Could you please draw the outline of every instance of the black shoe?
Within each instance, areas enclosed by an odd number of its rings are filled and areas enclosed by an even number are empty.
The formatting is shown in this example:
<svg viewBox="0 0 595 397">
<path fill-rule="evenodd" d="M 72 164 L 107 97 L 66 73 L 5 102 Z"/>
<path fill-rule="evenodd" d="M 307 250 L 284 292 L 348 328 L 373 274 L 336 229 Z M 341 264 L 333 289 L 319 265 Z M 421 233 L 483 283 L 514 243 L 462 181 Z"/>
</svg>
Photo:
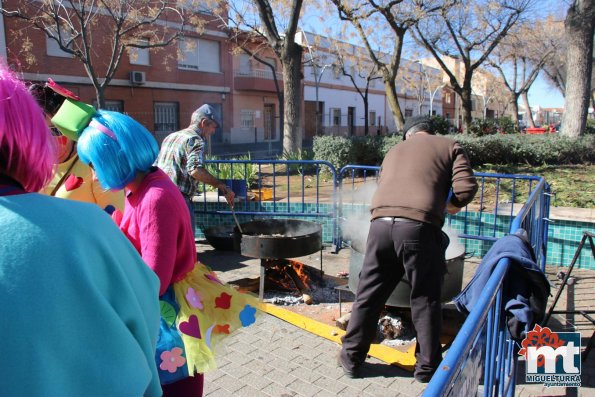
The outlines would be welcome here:
<svg viewBox="0 0 595 397">
<path fill-rule="evenodd" d="M 337 361 L 337 366 L 342 368 L 344 375 L 348 378 L 352 379 L 361 378 L 360 370 L 359 366 L 357 366 L 352 369 L 348 369 L 343 363 L 339 352 L 336 357 Z"/>
<path fill-rule="evenodd" d="M 429 383 L 433 375 L 434 374 L 414 374 L 414 377 L 417 382 L 422 383 Z"/>
</svg>

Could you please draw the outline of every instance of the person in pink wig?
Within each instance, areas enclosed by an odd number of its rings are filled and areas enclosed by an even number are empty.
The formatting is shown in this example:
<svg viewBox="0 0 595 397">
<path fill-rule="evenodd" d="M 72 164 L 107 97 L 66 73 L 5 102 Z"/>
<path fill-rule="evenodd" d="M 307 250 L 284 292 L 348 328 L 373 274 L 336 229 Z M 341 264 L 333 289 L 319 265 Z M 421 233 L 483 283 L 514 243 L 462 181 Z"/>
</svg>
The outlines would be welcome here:
<svg viewBox="0 0 595 397">
<path fill-rule="evenodd" d="M 5 358 L 0 364 L 1 395 L 10 396 L 94 396 L 99 397 L 158 396 L 162 394 L 154 358 L 159 322 L 158 279 L 146 266 L 134 248 L 105 212 L 93 204 L 60 199 L 37 193 L 52 179 L 56 159 L 56 148 L 42 111 L 24 85 L 4 64 L 0 64 L 0 303 L 2 353 Z"/>
</svg>

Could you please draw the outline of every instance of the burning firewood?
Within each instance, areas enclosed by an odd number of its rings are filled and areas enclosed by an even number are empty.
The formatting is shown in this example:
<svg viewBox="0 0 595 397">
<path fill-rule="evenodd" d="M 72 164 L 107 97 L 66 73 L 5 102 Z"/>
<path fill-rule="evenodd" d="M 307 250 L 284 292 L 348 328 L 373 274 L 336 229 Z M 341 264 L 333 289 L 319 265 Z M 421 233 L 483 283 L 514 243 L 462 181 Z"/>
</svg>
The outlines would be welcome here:
<svg viewBox="0 0 595 397">
<path fill-rule="evenodd" d="M 302 296 L 303 300 L 305 304 L 310 305 L 313 303 L 313 299 L 312 296 L 306 293 L 305 292 Z"/>
<path fill-rule="evenodd" d="M 393 318 L 386 316 L 379 320 L 379 324 L 380 332 L 384 337 L 384 339 L 394 340 L 400 337 L 404 334 L 406 330 L 404 325 L 400 318 Z"/>
</svg>

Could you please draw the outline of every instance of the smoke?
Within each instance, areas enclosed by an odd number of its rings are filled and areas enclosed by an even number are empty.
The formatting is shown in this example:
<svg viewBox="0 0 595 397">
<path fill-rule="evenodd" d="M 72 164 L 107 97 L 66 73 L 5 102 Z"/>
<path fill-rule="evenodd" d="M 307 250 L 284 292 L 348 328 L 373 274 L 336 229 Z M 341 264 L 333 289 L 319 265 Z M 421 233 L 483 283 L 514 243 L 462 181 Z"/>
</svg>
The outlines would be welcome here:
<svg viewBox="0 0 595 397">
<path fill-rule="evenodd" d="M 445 255 L 446 260 L 458 257 L 464 254 L 465 250 L 464 246 L 461 242 L 456 231 L 448 226 L 446 224 L 442 229 L 443 232 L 447 234 L 450 240 L 449 246 L 447 248 Z"/>
<path fill-rule="evenodd" d="M 352 246 L 356 248 L 356 250 L 363 253 L 365 251 L 365 247 L 370 226 L 370 215 L 367 211 L 366 213 L 353 214 L 345 218 L 341 223 L 341 227 L 343 238 L 351 241 Z"/>
<path fill-rule="evenodd" d="M 362 212 L 350 213 L 344 216 L 340 223 L 343 239 L 351 241 L 351 245 L 359 252 L 364 253 L 370 226 L 370 216 L 369 209 L 372 197 L 378 187 L 376 181 L 369 181 L 356 189 L 344 191 L 342 196 L 344 205 L 344 210 L 349 208 L 349 203 L 358 204 L 362 204 L 366 211 Z M 445 254 L 446 260 L 458 257 L 464 254 L 465 248 L 461 242 L 456 231 L 445 224 L 442 230 L 448 235 L 450 242 Z"/>
<path fill-rule="evenodd" d="M 344 205 L 344 209 L 350 208 L 349 204 L 358 204 L 359 209 L 361 204 L 365 208 L 364 212 L 353 212 L 346 215 L 341 221 L 341 227 L 343 239 L 350 240 L 352 245 L 360 252 L 364 252 L 370 225 L 370 216 L 369 209 L 372 197 L 377 188 L 377 182 L 375 180 L 364 183 L 361 187 L 354 189 L 345 189 L 342 193 L 342 198 Z"/>
</svg>

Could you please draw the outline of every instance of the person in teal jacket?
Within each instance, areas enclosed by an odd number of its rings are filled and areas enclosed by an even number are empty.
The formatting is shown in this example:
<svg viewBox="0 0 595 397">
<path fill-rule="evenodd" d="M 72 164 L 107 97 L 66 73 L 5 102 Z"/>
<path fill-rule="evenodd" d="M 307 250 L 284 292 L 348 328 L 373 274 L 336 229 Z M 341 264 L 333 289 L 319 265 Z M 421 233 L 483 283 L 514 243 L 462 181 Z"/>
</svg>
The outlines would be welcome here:
<svg viewBox="0 0 595 397">
<path fill-rule="evenodd" d="M 42 112 L 23 84 L 4 65 L 0 65 L 0 316 L 0 335 L 2 358 L 0 365 L 0 396 L 54 397 L 89 396 L 105 397 L 158 396 L 162 394 L 154 358 L 160 319 L 158 298 L 159 281 L 107 214 L 95 205 L 56 198 L 35 193 L 51 180 L 56 152 Z"/>
</svg>

